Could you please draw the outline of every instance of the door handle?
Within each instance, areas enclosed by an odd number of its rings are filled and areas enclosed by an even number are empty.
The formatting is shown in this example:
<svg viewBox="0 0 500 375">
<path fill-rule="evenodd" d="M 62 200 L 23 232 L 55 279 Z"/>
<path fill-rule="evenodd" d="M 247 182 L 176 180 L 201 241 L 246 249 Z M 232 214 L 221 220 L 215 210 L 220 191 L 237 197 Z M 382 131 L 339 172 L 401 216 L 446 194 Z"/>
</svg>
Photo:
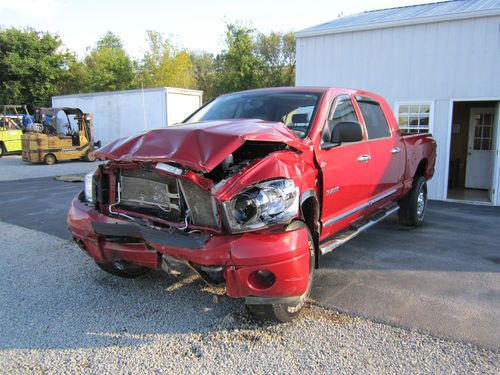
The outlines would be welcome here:
<svg viewBox="0 0 500 375">
<path fill-rule="evenodd" d="M 392 149 L 391 152 L 393 154 L 397 154 L 402 150 L 398 147 L 396 147 Z"/>
<path fill-rule="evenodd" d="M 357 159 L 358 162 L 369 162 L 367 161 L 371 160 L 371 156 L 367 154 L 362 154 L 364 155 L 360 155 Z"/>
</svg>

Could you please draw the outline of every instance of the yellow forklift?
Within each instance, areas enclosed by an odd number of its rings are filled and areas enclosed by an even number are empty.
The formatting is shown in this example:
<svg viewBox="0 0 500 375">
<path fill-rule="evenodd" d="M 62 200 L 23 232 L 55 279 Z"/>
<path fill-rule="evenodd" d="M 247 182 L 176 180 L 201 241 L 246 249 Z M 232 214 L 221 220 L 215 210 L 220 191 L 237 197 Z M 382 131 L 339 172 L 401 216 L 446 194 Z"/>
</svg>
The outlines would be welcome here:
<svg viewBox="0 0 500 375">
<path fill-rule="evenodd" d="M 93 116 L 89 113 L 83 113 L 80 109 L 63 107 L 64 108 L 41 108 L 36 111 L 34 125 L 30 131 L 22 135 L 22 160 L 26 162 L 37 163 L 43 163 L 51 165 L 58 161 L 71 160 L 84 160 L 88 162 L 92 162 L 96 160 L 94 150 L 100 146 L 100 142 L 94 142 L 93 135 Z"/>
<path fill-rule="evenodd" d="M 0 159 L 4 154 L 11 153 L 17 153 L 21 151 L 21 139 L 25 125 L 29 125 L 33 123 L 26 106 L 18 105 L 0 105 Z M 22 110 L 24 111 L 17 111 Z"/>
</svg>

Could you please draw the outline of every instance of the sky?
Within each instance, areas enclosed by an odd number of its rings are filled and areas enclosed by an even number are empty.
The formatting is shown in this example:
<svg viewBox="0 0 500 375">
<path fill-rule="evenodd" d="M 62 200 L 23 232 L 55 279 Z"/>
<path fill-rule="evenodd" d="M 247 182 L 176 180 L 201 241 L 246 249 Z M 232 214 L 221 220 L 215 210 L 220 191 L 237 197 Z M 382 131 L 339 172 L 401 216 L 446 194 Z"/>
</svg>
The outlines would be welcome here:
<svg viewBox="0 0 500 375">
<path fill-rule="evenodd" d="M 29 26 L 39 31 L 48 31 L 59 35 L 67 48 L 77 53 L 80 57 L 84 56 L 86 49 L 93 46 L 99 38 L 109 30 L 116 34 L 121 38 L 128 53 L 135 58 L 140 58 L 147 47 L 145 40 L 147 30 L 159 31 L 173 40 L 176 45 L 192 50 L 203 50 L 216 53 L 222 49 L 226 22 L 238 22 L 257 29 L 262 32 L 279 31 L 296 31 L 336 19 L 340 14 L 347 15 L 369 10 L 433 2 L 437 0 L 379 0 L 375 1 L 361 0 L 220 0 L 82 0 L 0 0 L 0 26 L 22 28 Z"/>
</svg>

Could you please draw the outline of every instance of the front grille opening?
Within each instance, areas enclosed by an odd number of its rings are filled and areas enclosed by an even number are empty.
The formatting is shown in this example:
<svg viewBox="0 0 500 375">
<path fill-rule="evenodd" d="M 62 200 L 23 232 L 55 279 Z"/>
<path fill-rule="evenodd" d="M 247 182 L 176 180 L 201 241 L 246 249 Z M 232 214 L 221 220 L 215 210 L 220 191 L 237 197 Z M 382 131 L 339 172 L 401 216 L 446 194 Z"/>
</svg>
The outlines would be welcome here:
<svg viewBox="0 0 500 375">
<path fill-rule="evenodd" d="M 196 225 L 210 227 L 220 227 L 215 202 L 211 194 L 191 181 L 179 179 L 173 176 L 140 169 L 123 169 L 119 171 L 117 181 L 120 185 L 120 202 L 115 207 L 128 211 L 152 216 L 165 221 L 180 223 L 184 222 L 188 211 L 189 213 L 189 223 Z"/>
</svg>

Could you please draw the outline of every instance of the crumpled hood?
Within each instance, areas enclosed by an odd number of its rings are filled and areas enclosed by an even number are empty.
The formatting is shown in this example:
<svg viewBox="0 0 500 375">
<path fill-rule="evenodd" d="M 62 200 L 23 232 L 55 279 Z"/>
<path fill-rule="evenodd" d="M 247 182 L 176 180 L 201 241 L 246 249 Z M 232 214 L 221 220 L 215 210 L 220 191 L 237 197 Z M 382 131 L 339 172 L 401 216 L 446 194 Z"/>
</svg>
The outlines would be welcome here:
<svg viewBox="0 0 500 375">
<path fill-rule="evenodd" d="M 209 172 L 223 161 L 230 154 L 239 148 L 246 141 L 264 141 L 284 143 L 300 151 L 307 151 L 309 146 L 282 123 L 265 121 L 253 119 L 233 119 L 178 125 L 171 127 L 151 130 L 136 136 L 115 140 L 96 151 L 96 156 L 123 162 L 137 161 L 158 162 L 174 162 L 194 170 L 205 172 Z"/>
</svg>

